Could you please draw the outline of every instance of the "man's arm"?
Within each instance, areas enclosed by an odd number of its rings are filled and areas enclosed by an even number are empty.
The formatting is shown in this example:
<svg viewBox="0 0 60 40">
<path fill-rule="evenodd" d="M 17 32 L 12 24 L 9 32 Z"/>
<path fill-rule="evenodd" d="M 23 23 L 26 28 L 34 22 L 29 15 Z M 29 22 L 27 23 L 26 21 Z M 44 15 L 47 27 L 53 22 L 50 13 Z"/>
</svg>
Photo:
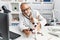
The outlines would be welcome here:
<svg viewBox="0 0 60 40">
<path fill-rule="evenodd" d="M 42 17 L 38 11 L 37 10 L 37 16 L 36 17 L 40 23 L 42 25 L 40 26 L 44 26 L 47 22 L 46 20 L 43 16 Z"/>
<path fill-rule="evenodd" d="M 20 17 L 19 15 L 20 19 L 19 28 L 21 33 L 24 33 L 21 35 L 25 34 L 26 37 L 30 35 L 31 32 L 29 26 L 25 26 L 28 24 L 25 24 L 25 22 L 23 18 L 21 17 L 23 17 L 20 13 Z"/>
<path fill-rule="evenodd" d="M 38 33 L 40 33 L 40 31 L 41 27 L 45 25 L 47 23 L 45 18 L 41 16 L 39 12 L 37 10 L 36 14 L 36 18 L 38 21 L 38 23 L 36 27 Z"/>
</svg>

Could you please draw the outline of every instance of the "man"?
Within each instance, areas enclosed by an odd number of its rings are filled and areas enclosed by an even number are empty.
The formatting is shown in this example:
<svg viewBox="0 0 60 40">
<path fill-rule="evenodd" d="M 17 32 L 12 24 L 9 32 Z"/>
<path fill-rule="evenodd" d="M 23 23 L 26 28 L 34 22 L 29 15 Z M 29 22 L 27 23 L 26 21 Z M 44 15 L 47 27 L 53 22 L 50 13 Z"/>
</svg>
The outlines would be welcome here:
<svg viewBox="0 0 60 40">
<path fill-rule="evenodd" d="M 26 3 L 22 3 L 20 7 L 21 9 L 22 14 L 21 12 L 20 15 L 20 29 L 22 29 L 24 27 L 29 27 L 30 31 L 28 31 L 33 33 L 33 30 L 36 30 L 38 34 L 40 31 L 42 25 L 43 27 L 46 23 L 46 20 L 42 17 L 38 11 L 36 11 L 32 10 L 28 4 Z M 22 31 L 25 33 L 26 33 L 26 31 Z"/>
</svg>

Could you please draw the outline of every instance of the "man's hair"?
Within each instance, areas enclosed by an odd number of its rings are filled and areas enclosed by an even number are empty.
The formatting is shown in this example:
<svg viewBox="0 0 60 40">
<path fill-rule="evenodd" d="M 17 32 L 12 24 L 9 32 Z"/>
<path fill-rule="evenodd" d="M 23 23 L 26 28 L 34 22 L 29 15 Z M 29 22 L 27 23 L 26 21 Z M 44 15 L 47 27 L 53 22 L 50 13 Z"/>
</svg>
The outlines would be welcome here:
<svg viewBox="0 0 60 40">
<path fill-rule="evenodd" d="M 21 3 L 20 7 L 25 4 L 29 4 L 27 3 L 23 2 L 25 3 Z"/>
</svg>

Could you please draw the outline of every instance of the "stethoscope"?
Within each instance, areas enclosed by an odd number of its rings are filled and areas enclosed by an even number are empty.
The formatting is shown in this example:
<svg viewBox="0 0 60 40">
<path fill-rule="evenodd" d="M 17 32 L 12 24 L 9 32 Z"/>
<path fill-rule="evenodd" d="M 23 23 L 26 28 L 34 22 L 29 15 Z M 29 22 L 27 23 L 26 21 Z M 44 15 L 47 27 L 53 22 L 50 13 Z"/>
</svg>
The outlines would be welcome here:
<svg viewBox="0 0 60 40">
<path fill-rule="evenodd" d="M 26 19 L 29 20 L 28 16 L 24 16 L 22 12 L 23 19 L 24 21 L 23 22 L 26 27 L 31 27 L 26 23 Z"/>
</svg>

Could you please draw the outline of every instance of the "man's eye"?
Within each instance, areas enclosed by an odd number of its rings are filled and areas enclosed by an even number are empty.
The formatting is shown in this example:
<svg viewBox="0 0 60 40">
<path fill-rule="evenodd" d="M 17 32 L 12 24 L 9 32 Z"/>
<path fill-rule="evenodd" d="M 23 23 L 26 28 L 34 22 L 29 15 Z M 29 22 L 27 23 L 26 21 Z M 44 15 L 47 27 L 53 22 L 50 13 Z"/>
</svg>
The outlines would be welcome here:
<svg viewBox="0 0 60 40">
<path fill-rule="evenodd" d="M 30 8 L 25 8 L 27 9 L 22 10 L 22 12 L 24 12 Z"/>
</svg>

